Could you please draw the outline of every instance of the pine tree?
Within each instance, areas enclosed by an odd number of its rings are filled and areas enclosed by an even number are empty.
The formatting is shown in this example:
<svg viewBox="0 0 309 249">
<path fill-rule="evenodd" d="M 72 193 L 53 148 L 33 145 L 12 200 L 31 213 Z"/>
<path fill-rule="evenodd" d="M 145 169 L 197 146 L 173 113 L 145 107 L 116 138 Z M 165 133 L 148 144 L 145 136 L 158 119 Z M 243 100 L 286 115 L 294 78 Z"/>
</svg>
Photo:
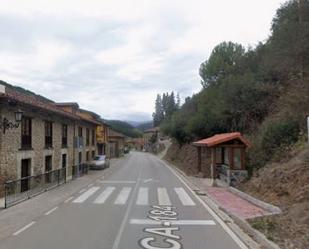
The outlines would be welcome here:
<svg viewBox="0 0 309 249">
<path fill-rule="evenodd" d="M 153 114 L 153 123 L 154 127 L 159 126 L 163 119 L 164 119 L 164 115 L 162 103 L 162 99 L 160 94 L 157 94 L 157 96 L 155 104 L 155 112 Z"/>
</svg>

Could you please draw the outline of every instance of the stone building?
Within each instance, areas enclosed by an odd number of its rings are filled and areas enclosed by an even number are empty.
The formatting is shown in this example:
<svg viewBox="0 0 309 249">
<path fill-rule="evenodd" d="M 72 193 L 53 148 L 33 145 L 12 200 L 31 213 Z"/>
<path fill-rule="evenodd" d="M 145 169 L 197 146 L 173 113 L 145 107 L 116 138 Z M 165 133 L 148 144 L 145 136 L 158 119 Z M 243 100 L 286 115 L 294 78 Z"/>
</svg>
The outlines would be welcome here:
<svg viewBox="0 0 309 249">
<path fill-rule="evenodd" d="M 120 133 L 113 130 L 109 127 L 108 128 L 108 138 L 109 150 L 107 155 L 111 158 L 115 157 L 119 157 L 123 155 L 124 153 L 125 140 L 126 136 Z"/>
<path fill-rule="evenodd" d="M 20 88 L 2 84 L 0 83 L 0 118 L 1 122 L 0 137 L 0 174 L 4 180 L 13 179 L 19 179 L 24 177 L 37 175 L 57 169 L 65 168 L 66 178 L 69 179 L 72 177 L 72 167 L 76 165 L 84 163 L 92 158 L 96 153 L 96 142 L 95 133 L 97 122 L 79 114 L 78 106 L 71 107 L 73 111 L 68 110 L 63 106 L 45 98 Z M 15 114 L 22 112 L 21 121 L 16 121 Z"/>
</svg>

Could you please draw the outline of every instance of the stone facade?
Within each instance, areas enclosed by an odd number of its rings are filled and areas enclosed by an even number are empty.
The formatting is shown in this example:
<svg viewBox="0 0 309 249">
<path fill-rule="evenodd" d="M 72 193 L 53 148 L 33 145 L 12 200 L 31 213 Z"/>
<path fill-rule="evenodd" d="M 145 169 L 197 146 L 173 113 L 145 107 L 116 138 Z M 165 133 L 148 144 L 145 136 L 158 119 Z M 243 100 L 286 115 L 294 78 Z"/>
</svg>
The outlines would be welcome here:
<svg viewBox="0 0 309 249">
<path fill-rule="evenodd" d="M 97 155 L 96 148 L 96 139 L 92 140 L 92 134 L 91 130 L 95 130 L 97 125 L 80 120 L 73 120 L 59 115 L 36 110 L 36 109 L 22 106 L 22 108 L 24 117 L 29 117 L 32 121 L 32 136 L 31 149 L 21 149 L 21 124 L 18 128 L 12 129 L 7 129 L 4 135 L 1 129 L 0 132 L 0 174 L 7 179 L 19 179 L 21 176 L 21 163 L 23 159 L 30 159 L 30 175 L 37 175 L 45 172 L 45 156 L 52 156 L 52 170 L 59 169 L 62 167 L 62 155 L 66 153 L 66 171 L 67 179 L 70 179 L 72 175 L 72 166 L 79 164 L 79 152 L 82 153 L 81 163 L 86 163 L 86 156 L 88 151 L 88 159 L 91 160 L 93 155 Z M 15 116 L 14 112 L 21 107 L 11 107 L 5 103 L 0 106 L 0 116 L 1 120 L 5 117 L 10 121 L 15 122 Z M 47 121 L 52 122 L 52 148 L 45 148 L 45 122 Z M 78 136 L 78 127 L 82 127 L 83 133 L 83 146 L 79 148 L 75 148 L 74 137 Z M 67 124 L 67 146 L 62 147 L 62 125 Z M 89 145 L 86 147 L 86 129 L 89 128 Z"/>
</svg>

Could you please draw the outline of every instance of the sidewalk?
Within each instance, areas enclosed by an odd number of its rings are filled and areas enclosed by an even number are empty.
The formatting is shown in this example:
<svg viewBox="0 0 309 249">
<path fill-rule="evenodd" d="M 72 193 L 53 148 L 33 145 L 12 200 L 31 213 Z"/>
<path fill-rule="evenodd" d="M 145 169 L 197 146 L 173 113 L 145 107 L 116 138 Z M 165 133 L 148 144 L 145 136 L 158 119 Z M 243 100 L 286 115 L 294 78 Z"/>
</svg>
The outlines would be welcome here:
<svg viewBox="0 0 309 249">
<path fill-rule="evenodd" d="M 214 187 L 210 186 L 210 182 L 209 179 L 192 177 L 186 177 L 198 189 L 200 194 L 205 194 L 214 201 L 222 208 L 228 212 L 242 219 L 249 219 L 253 218 L 272 214 L 272 213 L 242 198 L 236 194 L 230 192 L 228 188 L 220 187 Z"/>
</svg>

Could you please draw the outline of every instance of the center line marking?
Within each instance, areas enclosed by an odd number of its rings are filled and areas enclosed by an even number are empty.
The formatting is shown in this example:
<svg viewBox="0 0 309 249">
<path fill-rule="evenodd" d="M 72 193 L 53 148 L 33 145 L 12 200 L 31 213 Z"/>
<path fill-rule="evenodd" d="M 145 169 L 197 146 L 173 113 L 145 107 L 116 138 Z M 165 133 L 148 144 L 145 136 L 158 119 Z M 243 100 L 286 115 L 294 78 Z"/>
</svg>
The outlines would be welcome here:
<svg viewBox="0 0 309 249">
<path fill-rule="evenodd" d="M 58 207 L 54 207 L 54 208 L 45 213 L 46 216 L 50 214 L 56 210 L 58 209 Z"/>
<path fill-rule="evenodd" d="M 32 221 L 32 222 L 22 228 L 14 233 L 13 232 L 13 236 L 15 236 L 19 234 L 24 231 L 30 227 L 35 224 L 35 221 Z"/>
</svg>

